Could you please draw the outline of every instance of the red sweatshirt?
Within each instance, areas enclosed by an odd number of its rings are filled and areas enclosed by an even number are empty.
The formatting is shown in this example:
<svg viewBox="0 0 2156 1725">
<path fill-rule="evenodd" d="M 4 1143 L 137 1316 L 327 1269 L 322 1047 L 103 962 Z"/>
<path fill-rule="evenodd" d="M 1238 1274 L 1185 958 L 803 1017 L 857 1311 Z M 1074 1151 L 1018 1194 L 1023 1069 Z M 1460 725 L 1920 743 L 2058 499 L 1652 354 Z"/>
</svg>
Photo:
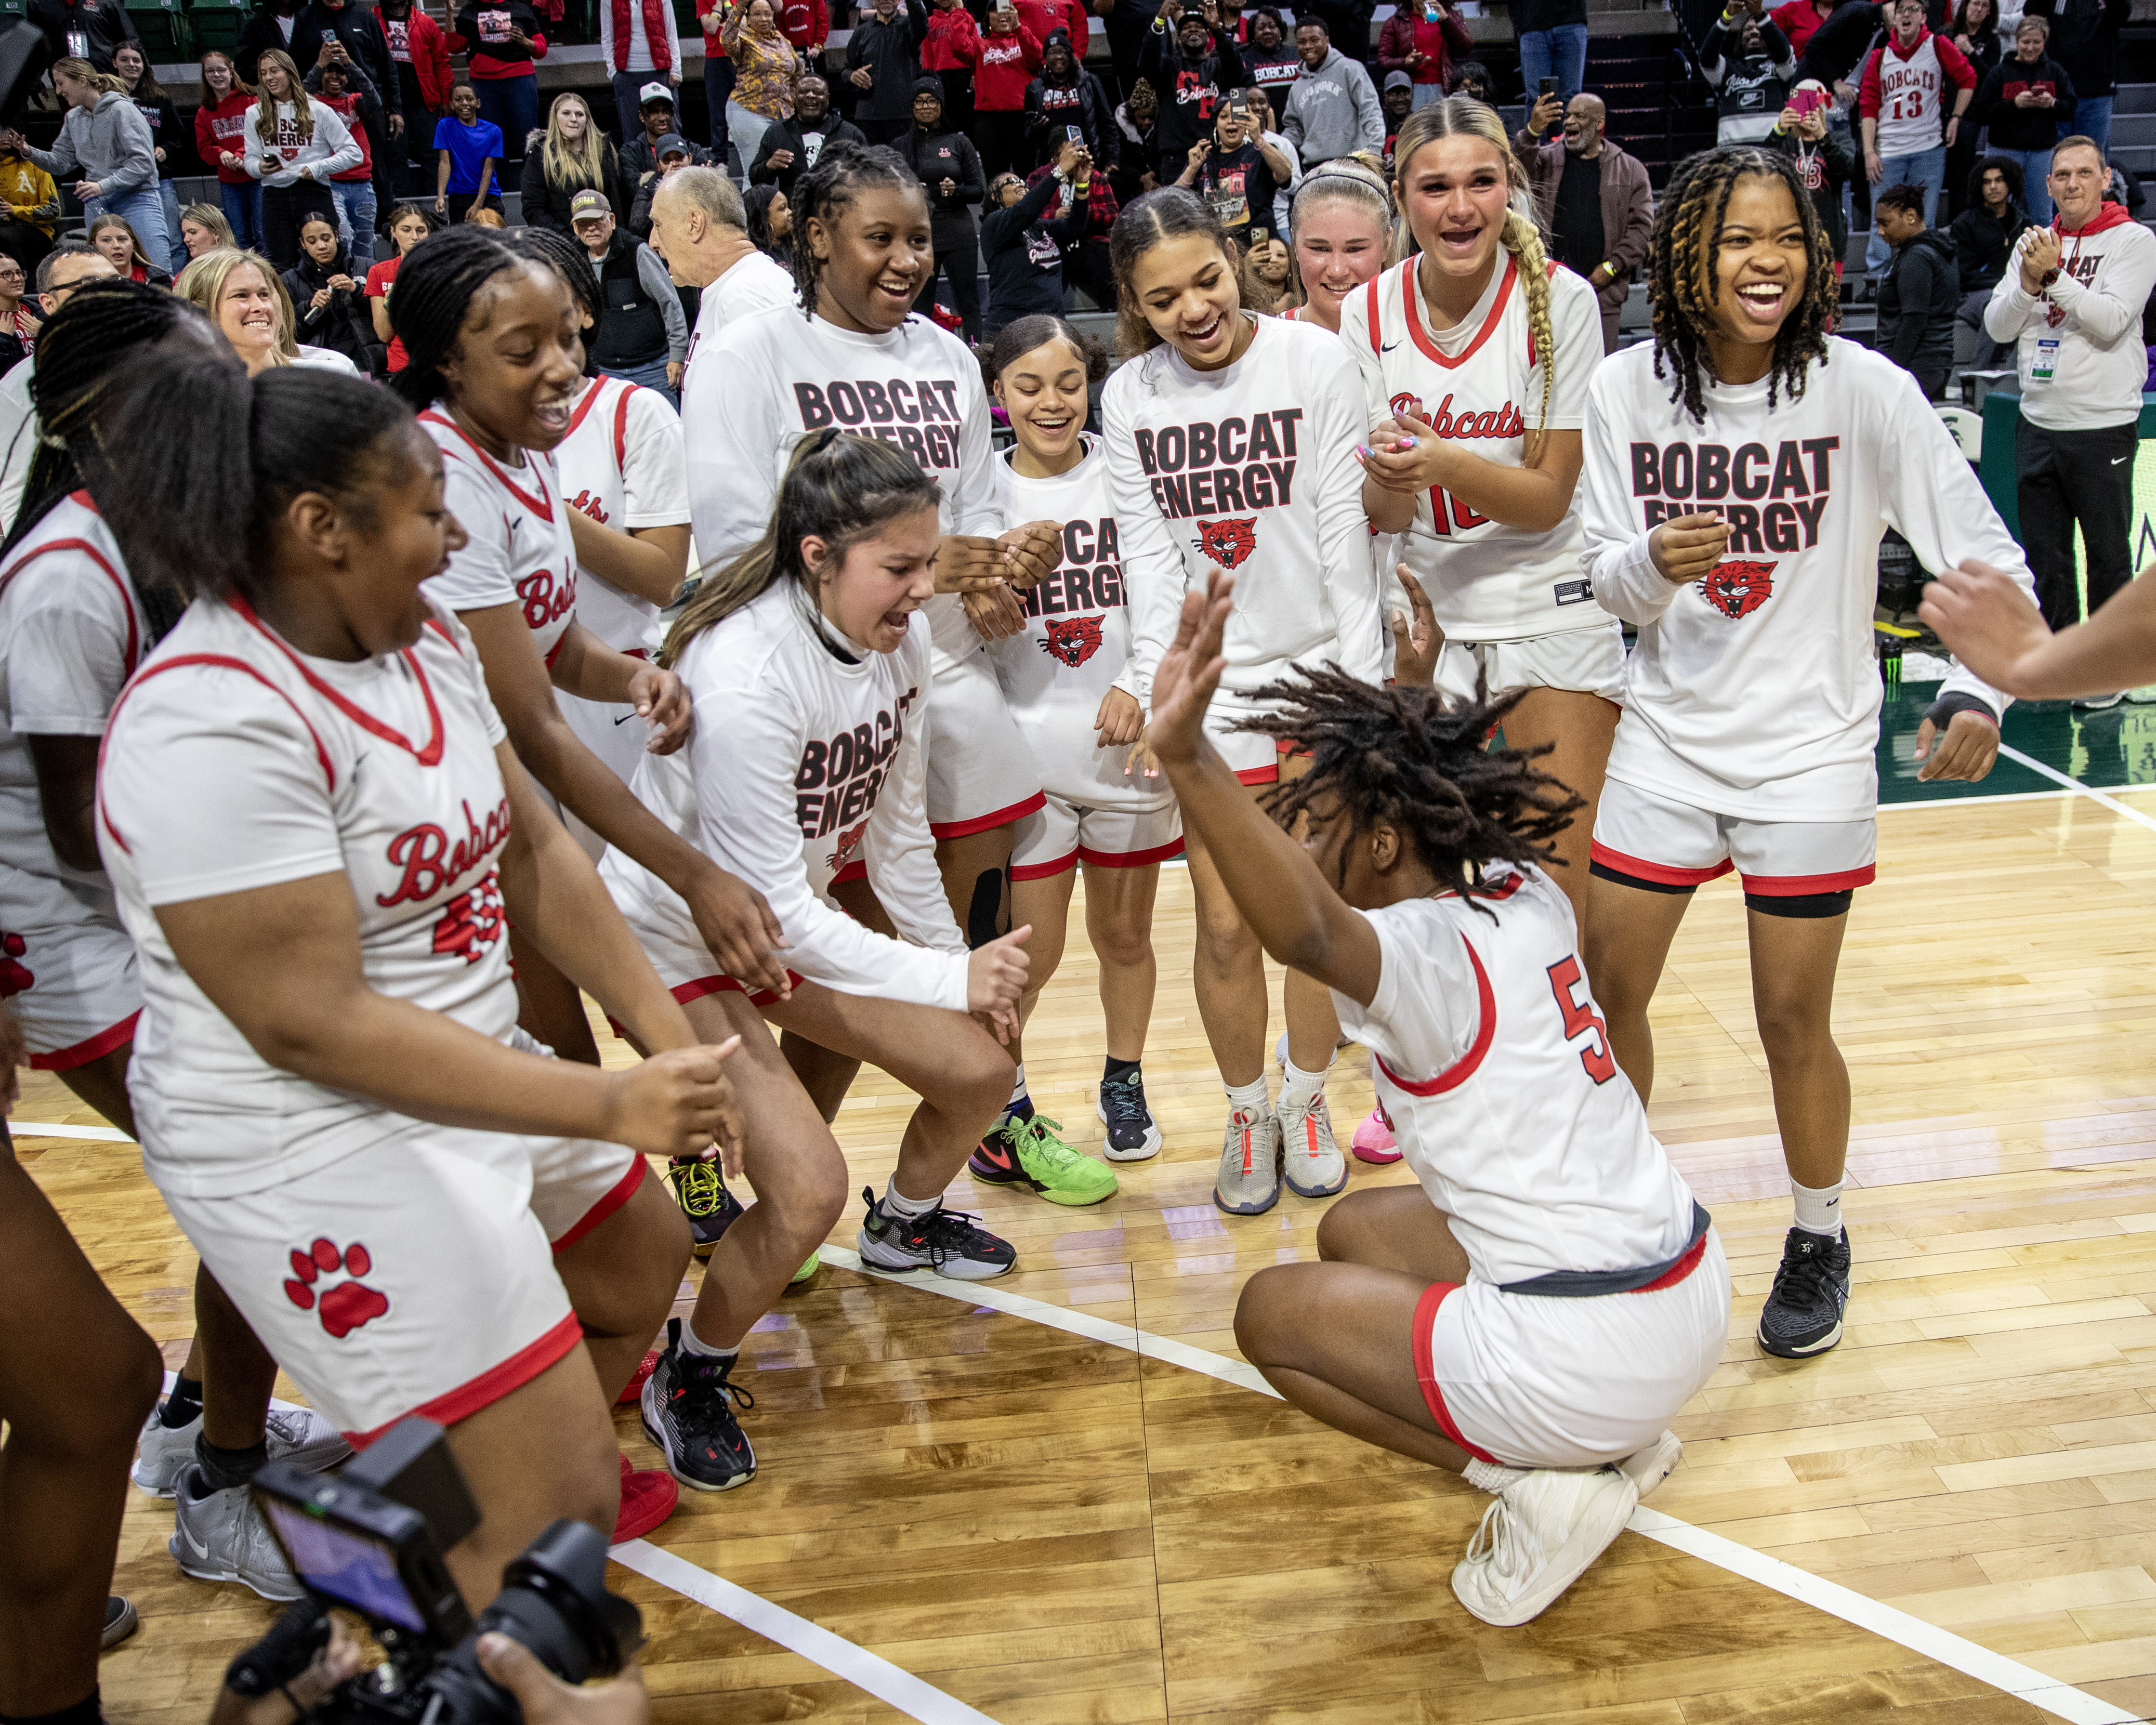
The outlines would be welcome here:
<svg viewBox="0 0 2156 1725">
<path fill-rule="evenodd" d="M 1026 86 L 1043 66 L 1040 40 L 1022 23 L 1015 35 L 990 34 L 981 39 L 981 54 L 975 80 L 974 102 L 976 111 L 1014 112 L 1023 110 Z"/>
<path fill-rule="evenodd" d="M 1059 28 L 1069 32 L 1075 59 L 1082 65 L 1089 41 L 1089 28 L 1086 9 L 1080 0 L 1013 0 L 1023 30 L 1030 30 L 1036 40 L 1045 47 L 1050 34 Z"/>
<path fill-rule="evenodd" d="M 205 104 L 196 111 L 195 134 L 198 154 L 204 163 L 215 167 L 219 179 L 223 183 L 245 185 L 252 182 L 242 166 L 219 164 L 219 151 L 230 151 L 236 158 L 244 156 L 244 131 L 247 116 L 257 108 L 257 99 L 237 87 L 213 108 Z"/>
<path fill-rule="evenodd" d="M 924 71 L 942 72 L 973 69 L 979 64 L 982 42 L 974 19 L 963 5 L 955 4 L 945 10 L 931 10 L 920 54 L 920 63 Z"/>
</svg>

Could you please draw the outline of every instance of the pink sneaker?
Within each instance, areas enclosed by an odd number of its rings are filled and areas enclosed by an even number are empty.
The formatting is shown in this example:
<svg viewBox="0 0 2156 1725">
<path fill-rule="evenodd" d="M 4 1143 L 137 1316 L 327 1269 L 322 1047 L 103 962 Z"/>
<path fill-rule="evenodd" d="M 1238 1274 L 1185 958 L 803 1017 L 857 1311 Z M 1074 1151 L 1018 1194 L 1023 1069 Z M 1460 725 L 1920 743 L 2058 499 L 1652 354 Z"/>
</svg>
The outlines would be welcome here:
<svg viewBox="0 0 2156 1725">
<path fill-rule="evenodd" d="M 1401 1160 L 1401 1152 L 1398 1149 L 1391 1127 L 1381 1106 L 1374 1109 L 1357 1127 L 1350 1144 L 1353 1155 L 1358 1159 L 1373 1164 L 1386 1164 Z"/>
</svg>

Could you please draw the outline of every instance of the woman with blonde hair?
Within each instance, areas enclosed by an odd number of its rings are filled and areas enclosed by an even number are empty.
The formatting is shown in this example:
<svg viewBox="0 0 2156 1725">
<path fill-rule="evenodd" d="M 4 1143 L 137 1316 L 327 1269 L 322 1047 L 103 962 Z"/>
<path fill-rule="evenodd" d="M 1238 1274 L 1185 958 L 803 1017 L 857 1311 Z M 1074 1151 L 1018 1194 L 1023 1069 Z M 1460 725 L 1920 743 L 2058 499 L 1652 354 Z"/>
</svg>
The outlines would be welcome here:
<svg viewBox="0 0 2156 1725">
<path fill-rule="evenodd" d="M 565 92 L 552 101 L 541 146 L 526 156 L 521 182 L 522 216 L 528 225 L 552 229 L 573 239 L 569 214 L 571 203 L 578 192 L 592 188 L 603 194 L 617 214 L 626 214 L 631 187 L 625 182 L 613 141 L 595 124 L 583 96 Z"/>
<path fill-rule="evenodd" d="M 232 249 L 210 252 L 188 264 L 173 285 L 173 291 L 208 313 L 252 376 L 276 367 L 296 365 L 320 367 L 357 374 L 357 368 L 344 356 L 326 349 L 299 344 L 295 338 L 295 315 L 288 291 L 278 272 L 259 254 Z"/>
<path fill-rule="evenodd" d="M 152 134 L 121 78 L 100 71 L 85 59 L 69 56 L 55 62 L 51 70 L 54 90 L 67 106 L 60 133 L 51 151 L 34 148 L 13 127 L 0 131 L 0 141 L 73 191 L 90 218 L 108 211 L 126 217 L 151 255 L 163 255 L 168 246 Z"/>
<path fill-rule="evenodd" d="M 295 266 L 300 254 L 300 232 L 307 216 L 320 213 L 336 224 L 338 212 L 330 182 L 336 175 L 361 166 L 364 155 L 341 116 L 326 104 L 308 95 L 292 58 L 279 49 L 264 49 L 258 61 L 259 103 L 244 132 L 245 170 L 263 184 L 262 249 L 278 270 Z"/>
<path fill-rule="evenodd" d="M 190 262 L 213 250 L 240 248 L 240 242 L 225 214 L 216 205 L 203 203 L 189 205 L 181 213 L 180 238 Z"/>
<path fill-rule="evenodd" d="M 171 272 L 146 253 L 138 234 L 125 218 L 109 211 L 90 220 L 85 235 L 92 249 L 105 257 L 122 279 L 159 287 L 170 286 Z"/>
<path fill-rule="evenodd" d="M 1342 157 L 1327 162 L 1305 176 L 1290 198 L 1291 272 L 1290 280 L 1291 307 L 1281 315 L 1338 331 L 1344 299 L 1398 259 L 1399 244 L 1394 232 L 1394 210 L 1390 190 L 1381 174 L 1358 158 Z"/>
</svg>

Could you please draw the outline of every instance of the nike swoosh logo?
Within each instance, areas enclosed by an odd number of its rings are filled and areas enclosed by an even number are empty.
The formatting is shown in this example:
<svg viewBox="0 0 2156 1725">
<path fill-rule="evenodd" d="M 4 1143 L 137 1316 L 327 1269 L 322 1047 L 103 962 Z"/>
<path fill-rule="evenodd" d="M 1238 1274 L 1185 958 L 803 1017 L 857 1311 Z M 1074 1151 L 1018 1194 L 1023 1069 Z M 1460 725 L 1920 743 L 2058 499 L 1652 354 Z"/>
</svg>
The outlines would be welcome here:
<svg viewBox="0 0 2156 1725">
<path fill-rule="evenodd" d="M 617 726 L 639 716 L 633 711 L 619 716 L 613 722 Z"/>
<path fill-rule="evenodd" d="M 1388 353 L 1398 348 L 1400 344 L 1398 341 L 1385 344 L 1380 349 L 1381 352 Z"/>
<path fill-rule="evenodd" d="M 2122 465 L 2126 461 L 2131 459 L 2131 457 L 2112 458 L 2110 464 L 2113 465 Z"/>
<path fill-rule="evenodd" d="M 209 1555 L 208 1545 L 190 1529 L 182 1528 L 182 1535 L 194 1558 L 198 1562 L 207 1560 Z"/>
<path fill-rule="evenodd" d="M 999 1148 L 992 1149 L 985 1144 L 982 1144 L 978 1152 L 987 1162 L 994 1167 L 1007 1171 L 1011 1169 L 1013 1165 L 1009 1151 Z"/>
</svg>

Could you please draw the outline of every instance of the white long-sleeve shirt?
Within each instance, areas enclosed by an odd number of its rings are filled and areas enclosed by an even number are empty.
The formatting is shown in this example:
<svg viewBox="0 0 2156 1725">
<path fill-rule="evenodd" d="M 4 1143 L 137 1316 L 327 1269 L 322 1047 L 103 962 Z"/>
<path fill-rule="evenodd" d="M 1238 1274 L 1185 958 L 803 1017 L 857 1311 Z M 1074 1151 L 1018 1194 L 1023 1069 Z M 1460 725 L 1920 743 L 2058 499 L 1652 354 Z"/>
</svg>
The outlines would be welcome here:
<svg viewBox="0 0 2156 1725">
<path fill-rule="evenodd" d="M 2138 422 L 2148 362 L 2141 336 L 2143 312 L 2156 280 L 2156 235 L 2108 204 L 2096 220 L 2077 234 L 2061 234 L 2059 276 L 2041 295 L 2031 298 L 2021 285 L 2018 247 L 1984 309 L 1985 330 L 1995 341 L 2016 341 L 2022 416 L 2034 424 L 2051 430 L 2096 429 Z"/>
<path fill-rule="evenodd" d="M 624 69 L 633 74 L 656 70 L 640 4 L 632 3 L 628 8 L 629 34 Z M 603 0 L 598 8 L 599 13 L 601 64 L 610 74 L 615 67 L 615 49 L 613 8 L 608 0 Z M 669 49 L 668 74 L 680 74 L 683 63 L 674 8 L 670 4 L 660 8 L 664 18 L 666 43 Z"/>
<path fill-rule="evenodd" d="M 930 686 L 927 621 L 918 617 L 896 653 L 861 655 L 851 664 L 834 653 L 796 583 L 783 576 L 757 598 L 696 637 L 675 665 L 696 710 L 690 745 L 670 757 L 644 756 L 633 787 L 647 808 L 716 864 L 763 893 L 786 936 L 782 961 L 798 974 L 842 993 L 966 1010 L 968 955 L 946 899 L 925 813 L 925 719 Z M 680 946 L 703 947 L 684 901 L 619 849 L 608 851 L 600 871 L 633 931 Z M 859 924 L 829 898 L 831 880 L 857 858 L 902 941 Z"/>
<path fill-rule="evenodd" d="M 1887 526 L 1902 533 L 1927 569 L 1978 560 L 2009 572 L 2034 596 L 2025 561 L 1946 429 L 1909 374 L 1870 350 L 1835 337 L 1826 362 L 1811 366 L 1801 398 L 1781 393 L 1770 413 L 1768 382 L 1707 388 L 1705 423 L 1696 425 L 1671 398 L 1646 343 L 1605 360 L 1590 387 L 1584 470 L 1587 572 L 1601 606 L 1640 629 L 1625 670 L 1624 706 L 1609 766 L 1609 777 L 1700 809 L 1756 820 L 1838 822 L 1866 819 L 1876 810 L 1877 718 L 1883 696 L 1873 642 L 1878 544 Z M 1673 585 L 1651 563 L 1648 534 L 1664 520 L 1705 509 L 1723 515 L 1732 528 L 1726 558 L 1701 582 Z M 2002 716 L 2009 698 L 1957 667 L 1942 691 L 1972 693 Z"/>
<path fill-rule="evenodd" d="M 297 106 L 290 101 L 275 105 L 275 141 L 266 145 L 259 134 L 257 116 L 250 115 L 243 132 L 245 172 L 267 187 L 288 187 L 300 182 L 303 168 L 310 180 L 326 183 L 338 174 L 361 166 L 363 154 L 341 116 L 321 102 L 309 98 L 313 136 L 304 141 L 300 139 Z M 275 172 L 265 172 L 263 159 L 265 151 L 274 151 L 280 157 L 280 167 Z"/>
<path fill-rule="evenodd" d="M 1224 644 L 1228 663 L 1219 701 L 1247 710 L 1247 693 L 1307 665 L 1329 661 L 1358 678 L 1381 681 L 1388 660 L 1355 450 L 1366 429 L 1363 388 L 1353 355 L 1336 334 L 1315 326 L 1261 317 L 1243 357 L 1214 372 L 1197 372 L 1166 344 L 1121 367 L 1103 390 L 1101 409 L 1114 511 L 1122 531 L 1131 626 L 1130 659 L 1116 684 L 1148 705 L 1152 675 L 1173 638 L 1184 594 L 1217 563 L 1237 583 Z"/>
</svg>

